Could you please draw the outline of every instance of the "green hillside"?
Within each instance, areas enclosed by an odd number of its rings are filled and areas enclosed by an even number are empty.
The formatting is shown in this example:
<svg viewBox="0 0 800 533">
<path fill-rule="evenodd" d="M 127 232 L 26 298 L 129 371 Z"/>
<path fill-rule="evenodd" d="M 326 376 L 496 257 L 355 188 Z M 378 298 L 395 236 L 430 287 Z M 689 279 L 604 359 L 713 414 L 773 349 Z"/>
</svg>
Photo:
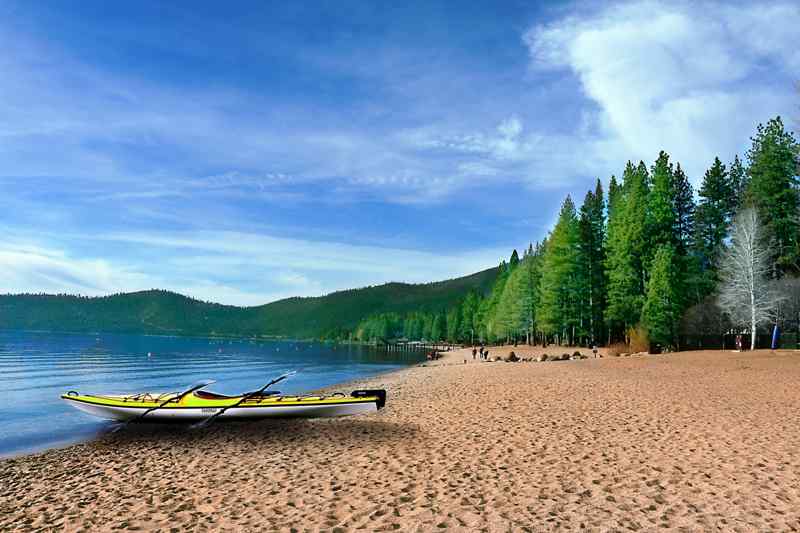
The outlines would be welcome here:
<svg viewBox="0 0 800 533">
<path fill-rule="evenodd" d="M 291 298 L 255 307 L 238 307 L 205 302 L 167 291 L 154 290 L 99 297 L 87 297 L 67 295 L 0 295 L 0 329 L 23 329 L 80 332 L 118 332 L 156 334 L 248 336 L 259 335 L 301 338 L 343 336 L 354 329 L 363 318 L 377 313 L 443 310 L 455 304 L 471 290 L 483 294 L 489 291 L 498 271 L 493 268 L 466 277 L 426 284 L 389 283 L 383 285 L 337 292 L 321 297 Z"/>
</svg>

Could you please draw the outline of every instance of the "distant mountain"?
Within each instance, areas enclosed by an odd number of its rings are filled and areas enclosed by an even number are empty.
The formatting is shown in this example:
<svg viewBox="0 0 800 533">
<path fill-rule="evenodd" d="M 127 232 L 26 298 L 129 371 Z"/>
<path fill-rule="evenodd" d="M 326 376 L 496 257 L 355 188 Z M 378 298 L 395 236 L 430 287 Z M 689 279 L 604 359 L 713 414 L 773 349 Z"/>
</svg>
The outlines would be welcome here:
<svg viewBox="0 0 800 533">
<path fill-rule="evenodd" d="M 255 307 L 241 307 L 205 302 L 167 291 L 153 290 L 99 297 L 89 297 L 66 295 L 0 295 L 0 329 L 20 329 L 77 332 L 111 332 L 182 335 L 258 336 L 281 336 L 298 338 L 341 337 L 356 327 L 361 319 L 377 313 L 443 310 L 456 303 L 472 290 L 484 294 L 490 290 L 498 271 L 496 267 L 471 275 L 445 281 L 423 284 L 392 283 L 336 292 L 320 297 L 290 298 Z"/>
</svg>

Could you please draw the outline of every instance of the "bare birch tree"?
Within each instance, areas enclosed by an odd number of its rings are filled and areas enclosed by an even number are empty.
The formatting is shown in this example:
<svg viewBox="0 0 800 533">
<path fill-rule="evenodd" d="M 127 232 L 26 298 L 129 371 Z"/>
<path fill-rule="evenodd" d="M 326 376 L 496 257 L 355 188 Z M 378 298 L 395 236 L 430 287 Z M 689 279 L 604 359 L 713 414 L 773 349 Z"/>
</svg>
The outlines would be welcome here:
<svg viewBox="0 0 800 533">
<path fill-rule="evenodd" d="M 743 210 L 736 216 L 731 233 L 731 245 L 723 254 L 720 273 L 721 279 L 719 299 L 720 306 L 731 318 L 733 324 L 749 326 L 751 333 L 751 349 L 755 349 L 757 327 L 769 321 L 780 302 L 780 297 L 771 288 L 768 276 L 772 269 L 771 253 L 765 240 L 763 228 L 755 209 L 749 208 Z"/>
</svg>

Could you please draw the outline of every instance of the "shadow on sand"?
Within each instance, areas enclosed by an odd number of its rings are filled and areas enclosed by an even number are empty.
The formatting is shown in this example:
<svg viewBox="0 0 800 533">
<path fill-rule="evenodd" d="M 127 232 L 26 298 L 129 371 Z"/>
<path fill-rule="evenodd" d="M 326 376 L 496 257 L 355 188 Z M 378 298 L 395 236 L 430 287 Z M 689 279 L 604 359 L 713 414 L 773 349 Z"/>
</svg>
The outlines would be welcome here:
<svg viewBox="0 0 800 533">
<path fill-rule="evenodd" d="M 115 433 L 111 433 L 113 426 L 96 440 L 95 444 L 102 447 L 108 446 L 121 450 L 140 447 L 145 444 L 159 447 L 208 446 L 239 444 L 265 446 L 297 446 L 334 440 L 341 445 L 349 446 L 389 445 L 421 437 L 424 432 L 417 425 L 370 419 L 341 418 L 337 419 L 274 419 L 255 422 L 239 421 L 221 421 L 207 428 L 193 429 L 187 425 L 161 424 L 133 424 Z"/>
</svg>

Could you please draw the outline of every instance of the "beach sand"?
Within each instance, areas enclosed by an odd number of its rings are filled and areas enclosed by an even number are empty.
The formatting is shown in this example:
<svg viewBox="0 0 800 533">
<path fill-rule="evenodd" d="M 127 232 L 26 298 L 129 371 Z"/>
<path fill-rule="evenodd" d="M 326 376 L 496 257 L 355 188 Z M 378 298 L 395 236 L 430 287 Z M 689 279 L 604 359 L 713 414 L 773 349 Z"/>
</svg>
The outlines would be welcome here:
<svg viewBox="0 0 800 533">
<path fill-rule="evenodd" d="M 117 529 L 162 530 L 311 531 L 514 531 L 585 530 L 786 531 L 800 529 L 800 354 L 795 352 L 687 352 L 678 354 L 539 363 L 473 363 L 469 351 L 458 351 L 433 364 L 399 371 L 358 383 L 389 389 L 389 406 L 377 414 L 347 419 L 221 424 L 196 433 L 172 428 L 131 430 L 88 443 L 0 462 L 0 531 L 46 528 L 94 531 Z M 490 348 L 492 356 L 507 354 L 509 348 Z"/>
</svg>

